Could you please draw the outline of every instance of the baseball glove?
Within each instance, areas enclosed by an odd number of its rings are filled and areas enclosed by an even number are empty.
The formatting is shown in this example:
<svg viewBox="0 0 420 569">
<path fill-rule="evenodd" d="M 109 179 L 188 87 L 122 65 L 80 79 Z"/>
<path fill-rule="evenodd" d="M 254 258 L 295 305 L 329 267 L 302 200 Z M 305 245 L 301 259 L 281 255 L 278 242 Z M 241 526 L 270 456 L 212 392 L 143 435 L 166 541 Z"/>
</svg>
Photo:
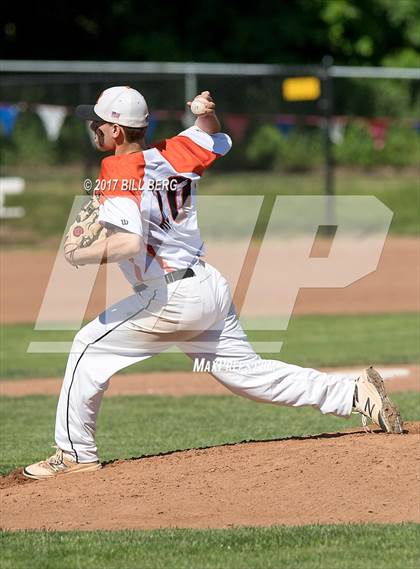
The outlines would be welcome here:
<svg viewBox="0 0 420 569">
<path fill-rule="evenodd" d="M 77 215 L 75 220 L 70 227 L 66 235 L 64 242 L 64 251 L 66 256 L 72 257 L 71 253 L 78 248 L 84 248 L 89 246 L 96 241 L 106 238 L 106 230 L 101 223 L 97 221 L 99 213 L 99 199 L 94 195 L 82 208 Z"/>
</svg>

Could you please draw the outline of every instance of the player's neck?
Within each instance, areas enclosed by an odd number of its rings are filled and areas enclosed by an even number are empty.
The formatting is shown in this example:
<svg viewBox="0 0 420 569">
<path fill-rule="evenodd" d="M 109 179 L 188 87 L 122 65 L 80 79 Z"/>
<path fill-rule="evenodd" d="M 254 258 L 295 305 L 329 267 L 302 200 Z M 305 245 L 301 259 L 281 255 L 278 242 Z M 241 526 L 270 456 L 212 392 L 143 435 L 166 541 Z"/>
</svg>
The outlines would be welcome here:
<svg viewBox="0 0 420 569">
<path fill-rule="evenodd" d="M 132 154 L 130 153 L 139 152 L 147 149 L 147 147 L 144 141 L 144 140 L 140 142 L 138 142 L 124 143 L 120 145 L 117 145 L 115 151 L 115 155 Z"/>
</svg>

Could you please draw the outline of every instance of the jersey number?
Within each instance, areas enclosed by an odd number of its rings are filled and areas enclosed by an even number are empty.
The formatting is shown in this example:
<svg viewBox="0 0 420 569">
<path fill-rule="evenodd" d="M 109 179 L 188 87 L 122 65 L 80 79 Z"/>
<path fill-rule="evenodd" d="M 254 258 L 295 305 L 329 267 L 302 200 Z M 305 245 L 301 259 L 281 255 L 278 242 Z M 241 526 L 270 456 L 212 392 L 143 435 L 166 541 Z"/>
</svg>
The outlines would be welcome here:
<svg viewBox="0 0 420 569">
<path fill-rule="evenodd" d="M 164 199 L 168 207 L 169 212 L 173 222 L 178 223 L 182 222 L 185 218 L 185 205 L 191 194 L 191 179 L 180 176 L 169 177 L 169 182 L 176 181 L 177 186 L 175 190 L 169 189 L 163 192 L 156 191 L 160 211 L 162 219 L 160 227 L 166 230 L 170 228 L 170 221 L 165 212 Z M 162 198 L 162 193 L 164 194 L 163 199 Z M 169 186 L 172 187 L 173 183 Z"/>
</svg>

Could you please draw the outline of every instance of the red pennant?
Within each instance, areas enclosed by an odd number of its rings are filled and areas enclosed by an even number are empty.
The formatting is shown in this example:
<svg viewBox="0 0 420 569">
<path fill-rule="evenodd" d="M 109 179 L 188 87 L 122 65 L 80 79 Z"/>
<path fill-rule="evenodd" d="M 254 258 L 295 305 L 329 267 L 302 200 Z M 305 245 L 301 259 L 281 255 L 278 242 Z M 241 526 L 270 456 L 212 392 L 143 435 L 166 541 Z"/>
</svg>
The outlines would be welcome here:
<svg viewBox="0 0 420 569">
<path fill-rule="evenodd" d="M 245 115 L 234 114 L 224 115 L 223 119 L 228 131 L 231 133 L 232 137 L 235 142 L 241 142 L 243 139 L 247 128 L 249 123 L 249 118 Z"/>
<path fill-rule="evenodd" d="M 368 124 L 370 134 L 373 140 L 374 147 L 379 150 L 383 149 L 385 147 L 385 143 L 387 132 L 389 125 L 389 119 L 371 119 Z"/>
</svg>

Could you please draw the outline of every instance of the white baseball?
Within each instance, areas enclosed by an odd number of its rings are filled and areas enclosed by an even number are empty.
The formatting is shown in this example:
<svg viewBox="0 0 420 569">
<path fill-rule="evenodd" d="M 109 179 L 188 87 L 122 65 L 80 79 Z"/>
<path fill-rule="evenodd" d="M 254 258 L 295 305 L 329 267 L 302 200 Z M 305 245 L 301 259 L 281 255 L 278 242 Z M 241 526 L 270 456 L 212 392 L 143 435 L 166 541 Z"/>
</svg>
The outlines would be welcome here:
<svg viewBox="0 0 420 569">
<path fill-rule="evenodd" d="M 197 97 L 192 101 L 191 106 L 191 112 L 195 115 L 201 115 L 205 113 L 206 111 L 206 100 L 202 98 L 198 97 Z"/>
</svg>

